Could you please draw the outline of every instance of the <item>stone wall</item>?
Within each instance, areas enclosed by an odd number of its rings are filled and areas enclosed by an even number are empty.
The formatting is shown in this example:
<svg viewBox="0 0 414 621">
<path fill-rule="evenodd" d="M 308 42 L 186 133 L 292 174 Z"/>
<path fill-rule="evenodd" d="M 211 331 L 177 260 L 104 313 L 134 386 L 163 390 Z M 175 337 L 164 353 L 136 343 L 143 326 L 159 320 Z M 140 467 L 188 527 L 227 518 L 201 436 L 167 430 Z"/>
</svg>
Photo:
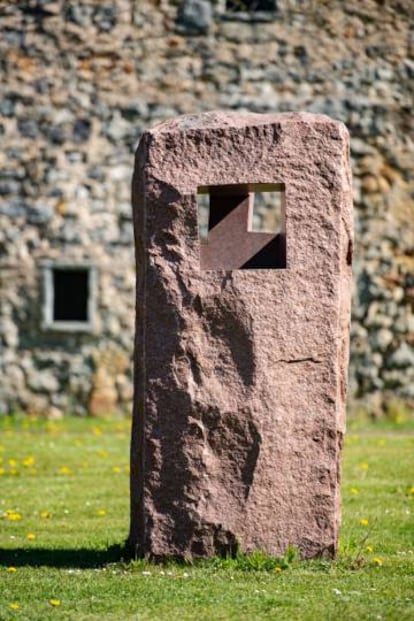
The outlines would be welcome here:
<svg viewBox="0 0 414 621">
<path fill-rule="evenodd" d="M 133 153 L 143 128 L 175 115 L 219 108 L 260 112 L 302 110 L 325 113 L 346 123 L 351 133 L 356 215 L 355 284 L 351 350 L 350 397 L 365 402 L 374 413 L 397 399 L 414 405 L 414 206 L 412 109 L 414 66 L 414 34 L 408 30 L 413 17 L 411 0 L 313 0 L 279 0 L 270 12 L 233 12 L 224 1 L 188 0 L 181 2 L 133 0 L 22 0 L 0 4 L 2 97 L 0 104 L 0 370 L 0 412 L 21 410 L 58 416 L 62 412 L 102 414 L 119 409 L 128 412 L 131 395 L 131 363 L 134 315 L 134 275 L 130 193 Z M 96 309 L 91 330 L 67 331 L 45 326 L 45 265 L 89 265 L 96 269 Z"/>
</svg>

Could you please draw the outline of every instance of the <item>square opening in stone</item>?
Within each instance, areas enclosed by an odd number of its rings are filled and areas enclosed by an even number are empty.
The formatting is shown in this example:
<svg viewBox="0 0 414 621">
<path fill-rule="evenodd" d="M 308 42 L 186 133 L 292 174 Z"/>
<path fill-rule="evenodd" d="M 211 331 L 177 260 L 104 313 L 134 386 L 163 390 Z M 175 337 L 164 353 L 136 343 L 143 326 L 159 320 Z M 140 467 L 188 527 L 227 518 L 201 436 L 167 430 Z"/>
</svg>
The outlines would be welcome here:
<svg viewBox="0 0 414 621">
<path fill-rule="evenodd" d="M 43 314 L 44 318 L 43 327 L 48 329 L 74 331 L 85 331 L 93 329 L 96 300 L 96 280 L 95 269 L 89 265 L 54 264 L 47 263 L 43 266 L 44 280 L 44 309 Z"/>
<path fill-rule="evenodd" d="M 285 185 L 280 184 L 246 184 L 214 186 L 199 186 L 197 195 L 200 248 L 200 265 L 202 270 L 269 269 L 286 269 L 285 193 Z"/>
</svg>

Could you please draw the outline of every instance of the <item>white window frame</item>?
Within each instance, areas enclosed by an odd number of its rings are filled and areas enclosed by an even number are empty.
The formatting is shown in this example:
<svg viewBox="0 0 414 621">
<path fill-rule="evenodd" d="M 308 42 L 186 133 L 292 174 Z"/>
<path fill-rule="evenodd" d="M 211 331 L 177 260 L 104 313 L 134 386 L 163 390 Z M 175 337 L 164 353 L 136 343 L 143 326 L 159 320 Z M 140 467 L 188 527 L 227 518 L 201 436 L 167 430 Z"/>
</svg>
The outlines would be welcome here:
<svg viewBox="0 0 414 621">
<path fill-rule="evenodd" d="M 43 283 L 43 317 L 42 328 L 49 331 L 74 332 L 86 332 L 93 333 L 96 328 L 97 296 L 97 268 L 89 262 L 70 262 L 66 261 L 58 262 L 46 261 L 42 263 Z M 54 311 L 54 270 L 74 270 L 72 271 L 85 270 L 88 274 L 88 289 L 87 312 L 87 320 L 83 321 L 77 321 L 55 320 L 53 315 Z"/>
</svg>

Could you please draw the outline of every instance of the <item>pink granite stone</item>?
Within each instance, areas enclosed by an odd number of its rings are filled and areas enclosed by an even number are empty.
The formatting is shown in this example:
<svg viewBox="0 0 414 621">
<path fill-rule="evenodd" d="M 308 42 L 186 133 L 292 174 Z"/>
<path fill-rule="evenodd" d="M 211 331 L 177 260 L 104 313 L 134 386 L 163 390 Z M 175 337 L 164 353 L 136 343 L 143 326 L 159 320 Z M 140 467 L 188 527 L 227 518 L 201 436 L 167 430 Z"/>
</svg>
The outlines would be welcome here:
<svg viewBox="0 0 414 621">
<path fill-rule="evenodd" d="M 335 555 L 340 515 L 340 455 L 344 426 L 347 375 L 352 244 L 352 208 L 348 134 L 344 125 L 325 116 L 304 113 L 265 115 L 213 112 L 176 118 L 145 132 L 136 155 L 133 195 L 137 269 L 137 308 L 135 358 L 135 395 L 131 455 L 131 524 L 129 542 L 132 552 L 157 558 L 169 556 L 194 557 L 257 550 L 281 556 L 289 545 L 298 547 L 303 558 Z M 279 235 L 251 241 L 242 222 L 250 216 L 251 187 L 279 183 L 285 192 L 285 223 Z M 197 216 L 197 188 L 219 195 L 221 232 L 212 225 L 208 242 L 217 246 L 217 253 L 200 249 Z M 268 269 L 242 269 L 269 241 L 270 255 Z M 226 211 L 225 187 L 229 187 L 233 202 Z M 227 245 L 220 259 L 215 260 L 221 244 Z"/>
</svg>

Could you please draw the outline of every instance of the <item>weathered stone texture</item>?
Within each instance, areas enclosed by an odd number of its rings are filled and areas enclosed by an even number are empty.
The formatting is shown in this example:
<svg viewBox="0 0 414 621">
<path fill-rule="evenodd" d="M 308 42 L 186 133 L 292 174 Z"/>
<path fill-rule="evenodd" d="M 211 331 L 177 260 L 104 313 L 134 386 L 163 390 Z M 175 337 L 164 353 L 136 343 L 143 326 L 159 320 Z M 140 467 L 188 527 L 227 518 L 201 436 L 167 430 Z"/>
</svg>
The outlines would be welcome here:
<svg viewBox="0 0 414 621">
<path fill-rule="evenodd" d="M 144 127 L 180 114 L 223 108 L 263 113 L 302 110 L 327 114 L 345 123 L 350 130 L 357 240 L 354 265 L 355 283 L 351 347 L 350 397 L 364 400 L 369 413 L 380 412 L 390 399 L 400 399 L 414 406 L 414 366 L 409 363 L 414 351 L 414 256 L 412 103 L 413 97 L 413 2 L 409 0 L 341 0 L 299 2 L 278 0 L 278 10 L 269 17 L 221 13 L 225 2 L 150 0 L 42 0 L 41 2 L 0 2 L 1 38 L 0 167 L 0 412 L 27 410 L 31 402 L 52 404 L 64 411 L 86 413 L 97 368 L 94 353 L 117 350 L 130 359 L 133 339 L 133 246 L 129 191 L 133 154 Z M 41 296 L 39 261 L 55 257 L 94 263 L 99 268 L 98 323 L 96 334 L 48 339 L 39 328 Z M 47 367 L 59 383 L 58 391 L 30 388 L 26 380 L 26 368 L 39 373 Z M 117 407 L 129 409 L 119 392 Z M 394 357 L 404 344 L 408 355 Z"/>
<path fill-rule="evenodd" d="M 261 549 L 273 554 L 283 554 L 288 544 L 299 546 L 303 558 L 336 553 L 339 515 L 339 456 L 344 426 L 349 329 L 352 238 L 352 203 L 347 132 L 343 125 L 319 114 L 245 115 L 208 113 L 177 118 L 145 133 L 137 153 L 133 194 L 137 247 L 137 278 L 136 395 L 132 449 L 132 515 L 130 545 L 141 554 L 195 556 L 232 552 L 238 543 L 243 550 Z M 196 199 L 197 187 L 209 185 L 283 183 L 286 189 L 287 269 L 202 270 L 200 263 Z"/>
</svg>

